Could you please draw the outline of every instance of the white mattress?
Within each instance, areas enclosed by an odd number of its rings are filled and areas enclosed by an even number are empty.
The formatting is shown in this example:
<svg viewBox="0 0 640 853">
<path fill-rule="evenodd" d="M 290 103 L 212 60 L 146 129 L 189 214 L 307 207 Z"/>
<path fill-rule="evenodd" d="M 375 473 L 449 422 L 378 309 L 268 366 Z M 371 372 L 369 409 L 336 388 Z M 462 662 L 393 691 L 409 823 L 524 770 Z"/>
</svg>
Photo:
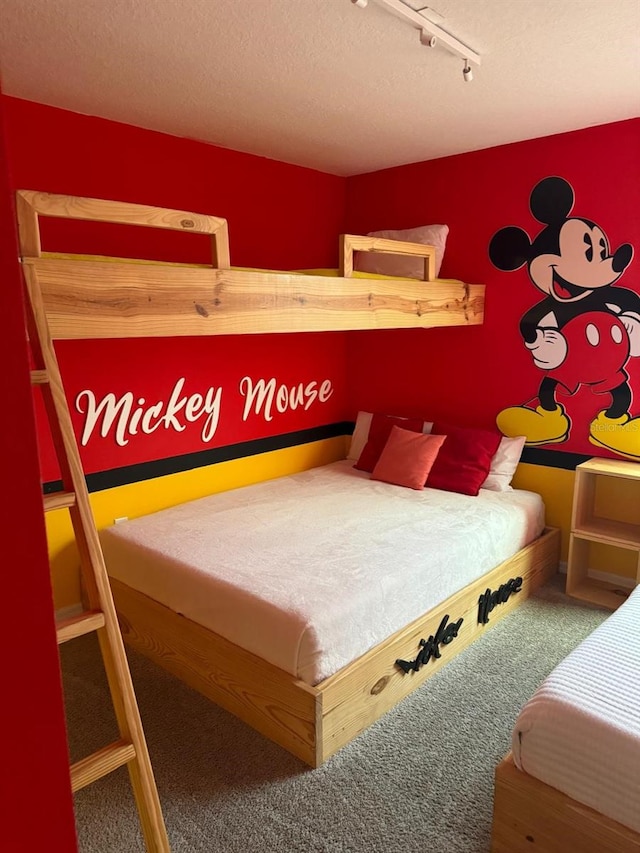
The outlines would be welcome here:
<svg viewBox="0 0 640 853">
<path fill-rule="evenodd" d="M 431 489 L 417 491 L 374 481 L 346 460 L 301 473 L 207 497 L 107 528 L 100 534 L 110 575 L 311 684 L 318 683 L 513 554 L 536 537 L 544 527 L 544 507 L 539 495 L 527 491 L 488 492 L 472 497 Z"/>
<path fill-rule="evenodd" d="M 628 599 L 554 670 L 522 710 L 515 724 L 512 747 L 515 764 L 522 770 L 584 804 L 640 833 L 640 586 Z"/>
</svg>

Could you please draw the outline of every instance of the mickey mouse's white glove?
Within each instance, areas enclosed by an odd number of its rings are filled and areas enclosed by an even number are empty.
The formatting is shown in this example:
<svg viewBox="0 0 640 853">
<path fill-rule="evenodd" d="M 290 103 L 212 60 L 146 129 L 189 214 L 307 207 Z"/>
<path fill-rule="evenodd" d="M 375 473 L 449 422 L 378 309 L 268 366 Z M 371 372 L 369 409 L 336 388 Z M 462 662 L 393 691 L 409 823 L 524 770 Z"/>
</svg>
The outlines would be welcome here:
<svg viewBox="0 0 640 853">
<path fill-rule="evenodd" d="M 626 329 L 630 340 L 630 356 L 640 356 L 640 314 L 633 312 L 619 314 L 618 319 L 622 322 Z"/>
<path fill-rule="evenodd" d="M 536 340 L 530 343 L 525 341 L 525 346 L 531 350 L 534 361 L 537 367 L 546 370 L 550 370 L 556 368 L 563 363 L 566 357 L 568 348 L 567 341 L 559 330 L 552 328 L 538 328 L 536 331 Z"/>
</svg>

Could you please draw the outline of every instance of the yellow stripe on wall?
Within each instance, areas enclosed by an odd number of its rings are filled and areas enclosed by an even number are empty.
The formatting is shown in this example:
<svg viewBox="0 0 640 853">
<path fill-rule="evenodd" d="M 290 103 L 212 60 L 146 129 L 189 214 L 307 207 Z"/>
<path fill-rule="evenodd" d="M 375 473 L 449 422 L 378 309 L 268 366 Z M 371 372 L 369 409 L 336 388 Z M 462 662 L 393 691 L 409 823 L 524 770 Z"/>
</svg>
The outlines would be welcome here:
<svg viewBox="0 0 640 853">
<path fill-rule="evenodd" d="M 90 497 L 98 529 L 111 525 L 117 517 L 137 517 L 197 498 L 291 474 L 345 458 L 350 436 L 340 436 L 246 457 L 93 493 Z M 513 487 L 538 492 L 546 505 L 546 523 L 562 531 L 562 561 L 567 559 L 575 474 L 572 470 L 520 463 L 513 481 Z M 59 608 L 75 605 L 80 601 L 79 561 L 68 512 L 61 510 L 46 515 L 55 605 Z M 635 578 L 635 553 L 605 546 L 592 548 L 589 556 L 591 569 L 631 578 Z M 598 503 L 605 503 L 614 518 L 626 518 L 629 512 L 638 513 L 636 503 L 624 492 L 624 485 L 614 493 L 608 492 Z"/>
<path fill-rule="evenodd" d="M 114 523 L 115 518 L 122 517 L 134 518 L 208 495 L 303 471 L 345 458 L 350 435 L 331 438 L 224 462 L 93 493 L 90 498 L 98 530 Z M 46 514 L 47 532 L 55 607 L 59 609 L 75 605 L 81 600 L 79 561 L 68 510 L 60 510 Z"/>
<path fill-rule="evenodd" d="M 523 489 L 539 493 L 542 497 L 546 508 L 546 525 L 559 528 L 562 532 L 561 560 L 567 560 L 571 518 L 573 491 L 575 475 L 573 470 L 549 467 L 524 463 L 520 463 L 512 482 L 514 488 Z"/>
</svg>

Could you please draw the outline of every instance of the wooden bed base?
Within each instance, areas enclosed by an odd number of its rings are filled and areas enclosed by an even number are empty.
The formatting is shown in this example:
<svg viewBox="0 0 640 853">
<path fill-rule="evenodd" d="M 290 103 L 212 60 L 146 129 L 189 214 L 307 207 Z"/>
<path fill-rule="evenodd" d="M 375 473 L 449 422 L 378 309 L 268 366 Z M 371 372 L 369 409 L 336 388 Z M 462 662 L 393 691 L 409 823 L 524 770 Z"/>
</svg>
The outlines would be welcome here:
<svg viewBox="0 0 640 853">
<path fill-rule="evenodd" d="M 491 853 L 574 853 L 640 853 L 640 834 L 582 804 L 518 769 L 510 753 L 496 768 L 493 827 Z"/>
<path fill-rule="evenodd" d="M 512 557 L 316 686 L 311 686 L 122 583 L 112 579 L 112 587 L 124 639 L 131 646 L 314 768 L 320 765 L 418 687 L 501 618 L 509 613 L 558 570 L 560 530 L 548 528 L 539 538 Z M 446 615 L 450 625 L 464 619 L 456 635 L 435 645 L 440 657 L 434 656 L 420 668 L 404 673 L 395 660 L 414 661 L 421 650 L 420 639 L 446 636 L 438 630 Z M 479 597 L 489 589 L 495 591 L 514 577 L 522 578 L 522 587 L 490 611 L 488 625 L 479 622 Z"/>
</svg>

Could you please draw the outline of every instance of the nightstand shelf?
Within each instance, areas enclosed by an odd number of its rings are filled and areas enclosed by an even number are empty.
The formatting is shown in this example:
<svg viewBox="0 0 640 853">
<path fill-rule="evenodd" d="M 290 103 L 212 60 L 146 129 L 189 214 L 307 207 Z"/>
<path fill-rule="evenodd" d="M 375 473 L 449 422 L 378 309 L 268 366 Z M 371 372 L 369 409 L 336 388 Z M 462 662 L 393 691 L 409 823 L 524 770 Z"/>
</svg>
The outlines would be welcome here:
<svg viewBox="0 0 640 853">
<path fill-rule="evenodd" d="M 598 580 L 588 575 L 591 546 L 631 551 L 633 564 L 635 568 L 635 584 L 640 583 L 640 463 L 609 459 L 592 459 L 576 467 L 571 533 L 570 537 L 566 591 L 571 596 L 612 609 L 617 608 L 631 590 L 624 587 L 604 580 Z M 601 512 L 602 500 L 598 501 L 597 490 L 604 478 L 633 481 L 630 509 L 630 520 L 605 517 Z"/>
</svg>

